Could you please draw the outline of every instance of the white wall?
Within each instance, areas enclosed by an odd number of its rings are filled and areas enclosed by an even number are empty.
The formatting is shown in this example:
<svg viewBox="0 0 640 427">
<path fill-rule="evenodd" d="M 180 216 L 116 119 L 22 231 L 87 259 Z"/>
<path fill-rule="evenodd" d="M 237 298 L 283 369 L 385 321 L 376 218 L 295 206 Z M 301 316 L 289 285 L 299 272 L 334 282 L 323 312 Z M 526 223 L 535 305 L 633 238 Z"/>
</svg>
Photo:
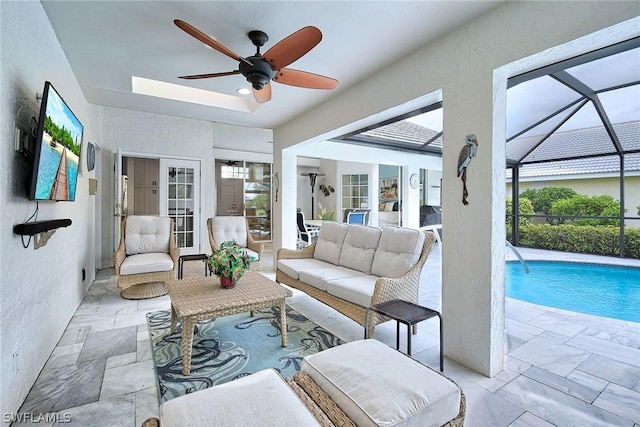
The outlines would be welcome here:
<svg viewBox="0 0 640 427">
<path fill-rule="evenodd" d="M 16 413 L 95 276 L 95 210 L 96 196 L 89 196 L 87 180 L 95 174 L 86 170 L 86 141 L 101 142 L 100 109 L 87 103 L 45 14 L 40 2 L 4 2 L 0 3 L 1 52 L 0 99 L 0 140 L 2 144 L 0 159 L 0 200 L 3 226 L 0 230 L 0 261 L 2 276 L 0 283 L 0 331 L 1 355 L 0 414 Z M 12 232 L 13 225 L 25 222 L 36 209 L 36 203 L 27 200 L 24 185 L 25 175 L 32 167 L 13 148 L 14 121 L 28 127 L 30 118 L 38 115 L 40 102 L 36 100 L 36 93 L 42 93 L 45 80 L 50 81 L 84 125 L 81 165 L 75 202 L 40 202 L 37 220 L 72 219 L 70 227 L 59 229 L 43 247 L 35 251 L 33 240 L 28 248 L 23 248 L 21 238 Z M 16 374 L 13 369 L 13 355 L 16 351 L 21 370 Z M 86 270 L 86 279 L 82 282 L 81 271 Z"/>
<path fill-rule="evenodd" d="M 320 168 L 326 175 L 326 176 L 318 178 L 316 196 L 316 215 L 319 215 L 319 208 L 320 204 L 328 211 L 332 210 L 336 212 L 336 220 L 341 221 L 341 211 L 340 213 L 341 202 L 338 196 L 339 194 L 338 188 L 342 186 L 340 180 L 341 177 L 337 170 L 339 162 L 333 160 L 321 159 L 320 162 Z M 319 188 L 320 185 L 330 186 L 334 188 L 334 192 L 325 197 L 324 193 Z"/>
<path fill-rule="evenodd" d="M 443 246 L 443 309 L 445 328 L 445 353 L 451 358 L 489 376 L 497 375 L 504 367 L 504 297 L 505 115 L 506 79 L 510 76 L 638 35 L 640 6 L 639 2 L 508 2 L 415 52 L 294 120 L 274 130 L 274 154 L 277 169 L 286 173 L 289 148 L 299 143 L 310 146 L 371 122 L 373 117 L 377 121 L 416 109 L 416 104 L 428 105 L 429 94 L 441 93 L 444 109 L 443 197 L 443 226 L 447 231 Z M 457 157 L 467 133 L 476 133 L 480 142 L 478 153 L 468 171 L 469 207 L 461 204 L 461 185 L 456 176 Z M 284 198 L 281 205 L 276 207 L 275 220 L 290 221 L 284 209 L 281 215 L 277 208 L 287 209 L 288 203 Z M 598 34 L 589 34 L 629 19 L 636 21 Z"/>
</svg>

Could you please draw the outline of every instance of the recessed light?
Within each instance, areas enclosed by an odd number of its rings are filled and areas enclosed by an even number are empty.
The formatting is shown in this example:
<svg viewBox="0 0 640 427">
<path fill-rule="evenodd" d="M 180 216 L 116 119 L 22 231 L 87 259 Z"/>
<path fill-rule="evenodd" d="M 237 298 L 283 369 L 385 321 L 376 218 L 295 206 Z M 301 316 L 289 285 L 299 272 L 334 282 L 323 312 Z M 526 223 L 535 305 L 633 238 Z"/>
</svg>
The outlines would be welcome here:
<svg viewBox="0 0 640 427">
<path fill-rule="evenodd" d="M 251 93 L 251 91 L 247 88 L 246 88 L 242 87 L 244 88 L 239 88 L 236 90 L 239 94 L 243 95 L 247 95 Z"/>
</svg>

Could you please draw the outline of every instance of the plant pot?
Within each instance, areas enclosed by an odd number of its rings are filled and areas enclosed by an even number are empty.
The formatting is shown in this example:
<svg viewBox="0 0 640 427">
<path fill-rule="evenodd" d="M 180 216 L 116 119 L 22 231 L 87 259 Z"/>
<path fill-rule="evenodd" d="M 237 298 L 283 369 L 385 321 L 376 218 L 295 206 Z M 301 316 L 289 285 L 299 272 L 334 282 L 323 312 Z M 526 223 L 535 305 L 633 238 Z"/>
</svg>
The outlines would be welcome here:
<svg viewBox="0 0 640 427">
<path fill-rule="evenodd" d="M 221 287 L 224 288 L 229 289 L 234 287 L 235 286 L 235 282 L 232 278 L 228 277 L 221 276 L 219 279 Z"/>
</svg>

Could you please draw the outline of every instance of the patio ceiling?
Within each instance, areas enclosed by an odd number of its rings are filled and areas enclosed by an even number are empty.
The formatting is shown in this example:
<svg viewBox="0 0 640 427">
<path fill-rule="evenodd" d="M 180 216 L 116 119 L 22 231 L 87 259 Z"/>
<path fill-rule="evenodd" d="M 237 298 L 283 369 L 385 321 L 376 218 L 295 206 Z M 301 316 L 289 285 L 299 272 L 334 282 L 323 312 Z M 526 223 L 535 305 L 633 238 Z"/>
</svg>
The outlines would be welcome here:
<svg viewBox="0 0 640 427">
<path fill-rule="evenodd" d="M 511 78 L 508 83 L 507 100 L 507 132 L 506 167 L 561 162 L 555 169 L 562 168 L 568 161 L 580 165 L 580 159 L 603 157 L 602 162 L 620 164 L 620 157 L 628 153 L 635 161 L 640 150 L 640 36 L 623 42 Z M 370 145 L 388 149 L 441 155 L 443 139 L 442 128 L 442 102 L 338 138 L 341 142 Z"/>
</svg>

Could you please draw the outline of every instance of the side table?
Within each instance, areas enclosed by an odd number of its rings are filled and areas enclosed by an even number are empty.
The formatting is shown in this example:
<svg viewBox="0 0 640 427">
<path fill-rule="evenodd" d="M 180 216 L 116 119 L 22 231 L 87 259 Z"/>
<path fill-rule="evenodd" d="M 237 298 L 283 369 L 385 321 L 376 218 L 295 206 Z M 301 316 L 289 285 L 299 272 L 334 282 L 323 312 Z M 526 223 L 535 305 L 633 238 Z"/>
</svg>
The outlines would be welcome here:
<svg viewBox="0 0 640 427">
<path fill-rule="evenodd" d="M 207 263 L 208 255 L 206 254 L 194 254 L 190 255 L 183 255 L 179 257 L 178 264 L 178 279 L 183 279 L 183 263 L 186 261 L 191 261 L 200 260 L 204 261 L 204 275 L 207 276 L 208 274 L 208 267 Z"/>
<path fill-rule="evenodd" d="M 396 320 L 397 324 L 396 349 L 399 349 L 400 333 L 400 324 L 401 322 L 407 325 L 407 354 L 411 357 L 411 336 L 412 326 L 422 321 L 438 315 L 439 320 L 440 340 L 440 371 L 443 372 L 443 326 L 441 314 L 437 311 L 403 300 L 395 299 L 381 303 L 372 305 L 367 311 L 367 320 L 364 325 L 368 324 L 368 320 L 369 312 L 372 311 Z"/>
</svg>

